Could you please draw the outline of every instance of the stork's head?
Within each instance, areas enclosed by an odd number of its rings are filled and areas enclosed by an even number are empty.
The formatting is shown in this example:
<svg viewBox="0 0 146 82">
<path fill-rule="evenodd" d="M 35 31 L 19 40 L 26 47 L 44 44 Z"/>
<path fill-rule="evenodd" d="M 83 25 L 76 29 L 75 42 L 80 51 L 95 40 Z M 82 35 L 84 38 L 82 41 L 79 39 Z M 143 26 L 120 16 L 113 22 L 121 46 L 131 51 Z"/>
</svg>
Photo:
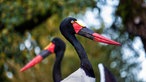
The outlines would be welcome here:
<svg viewBox="0 0 146 82">
<path fill-rule="evenodd" d="M 76 34 L 80 35 L 95 41 L 104 43 L 114 45 L 119 45 L 121 44 L 117 42 L 104 37 L 104 36 L 99 35 L 101 34 L 96 33 L 89 29 L 85 26 L 84 25 L 79 23 L 77 20 L 77 19 L 71 17 L 67 17 L 69 18 L 65 18 L 61 23 L 60 26 L 60 30 L 63 35 L 67 38 L 69 38 L 69 36 Z"/>
<path fill-rule="evenodd" d="M 32 60 L 27 64 L 20 70 L 22 72 L 34 66 L 39 63 L 45 58 L 51 54 L 54 53 L 56 53 L 56 59 L 58 59 L 62 60 L 63 56 L 66 46 L 64 42 L 60 39 L 58 38 L 54 38 L 50 44 L 44 48 L 45 49 L 38 54 L 40 55 L 38 55 L 34 58 L 32 59 L 34 60 Z M 59 53 L 61 54 L 58 54 Z"/>
</svg>

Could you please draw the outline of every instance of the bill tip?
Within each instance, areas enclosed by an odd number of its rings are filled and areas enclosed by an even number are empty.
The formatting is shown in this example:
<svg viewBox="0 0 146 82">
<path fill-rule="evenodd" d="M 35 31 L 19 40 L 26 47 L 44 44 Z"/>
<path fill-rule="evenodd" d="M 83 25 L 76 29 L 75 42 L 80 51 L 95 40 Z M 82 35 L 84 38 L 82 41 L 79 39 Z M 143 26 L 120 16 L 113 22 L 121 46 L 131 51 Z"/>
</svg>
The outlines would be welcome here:
<svg viewBox="0 0 146 82">
<path fill-rule="evenodd" d="M 121 43 L 118 43 L 117 46 L 121 46 Z"/>
<path fill-rule="evenodd" d="M 25 69 L 20 69 L 20 72 L 23 72 L 24 70 Z"/>
</svg>

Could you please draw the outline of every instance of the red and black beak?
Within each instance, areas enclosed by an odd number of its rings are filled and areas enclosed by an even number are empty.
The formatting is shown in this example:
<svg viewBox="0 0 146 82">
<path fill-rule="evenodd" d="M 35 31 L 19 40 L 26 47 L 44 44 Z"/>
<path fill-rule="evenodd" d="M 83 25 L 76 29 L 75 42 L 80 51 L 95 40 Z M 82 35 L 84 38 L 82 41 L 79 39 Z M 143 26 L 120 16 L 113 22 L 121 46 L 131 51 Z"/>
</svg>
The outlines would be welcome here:
<svg viewBox="0 0 146 82">
<path fill-rule="evenodd" d="M 108 44 L 115 45 L 122 45 L 120 43 L 109 39 L 104 37 L 104 36 L 99 35 L 101 34 L 96 33 L 82 25 L 77 22 L 79 21 L 71 21 L 71 22 L 76 33 L 77 34 L 81 35 L 82 36 L 86 37 L 95 41 L 96 41 Z"/>
<path fill-rule="evenodd" d="M 34 58 L 27 64 L 22 68 L 21 67 L 20 72 L 22 72 L 34 66 L 39 63 L 45 58 L 49 55 L 53 53 L 54 53 L 55 45 L 54 43 L 50 43 L 42 52 L 39 52 L 41 53 Z"/>
</svg>

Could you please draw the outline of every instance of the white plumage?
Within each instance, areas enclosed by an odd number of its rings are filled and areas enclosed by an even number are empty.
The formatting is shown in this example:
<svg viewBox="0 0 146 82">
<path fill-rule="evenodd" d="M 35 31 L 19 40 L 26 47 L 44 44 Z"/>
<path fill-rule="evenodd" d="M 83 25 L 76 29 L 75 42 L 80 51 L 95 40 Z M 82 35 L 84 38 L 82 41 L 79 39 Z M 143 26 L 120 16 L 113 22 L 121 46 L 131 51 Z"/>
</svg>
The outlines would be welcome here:
<svg viewBox="0 0 146 82">
<path fill-rule="evenodd" d="M 85 72 L 82 68 L 80 68 L 74 72 L 68 76 L 68 77 L 61 81 L 62 82 L 95 82 L 95 78 L 87 76 Z"/>
<path fill-rule="evenodd" d="M 117 82 L 115 77 L 104 65 L 100 63 L 99 65 L 98 63 L 98 66 L 100 74 L 100 82 Z"/>
<path fill-rule="evenodd" d="M 100 74 L 100 82 L 105 82 L 105 80 L 104 69 L 103 65 L 101 63 L 99 64 L 98 65 L 98 66 Z"/>
</svg>

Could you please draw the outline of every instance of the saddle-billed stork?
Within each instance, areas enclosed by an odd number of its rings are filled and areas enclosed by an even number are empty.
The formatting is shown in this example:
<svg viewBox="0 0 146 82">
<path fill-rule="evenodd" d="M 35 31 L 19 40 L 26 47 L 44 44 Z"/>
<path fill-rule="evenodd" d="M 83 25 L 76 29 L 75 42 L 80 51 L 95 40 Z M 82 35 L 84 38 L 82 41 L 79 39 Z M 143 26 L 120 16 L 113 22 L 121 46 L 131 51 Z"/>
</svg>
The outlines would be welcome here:
<svg viewBox="0 0 146 82">
<path fill-rule="evenodd" d="M 102 42 L 108 44 L 116 45 L 120 45 L 121 44 L 117 42 L 106 38 L 98 34 L 87 28 L 86 27 L 86 26 L 80 24 L 77 20 L 77 19 L 70 17 L 65 18 L 61 23 L 60 26 L 60 30 L 62 34 L 74 47 L 77 52 L 81 62 L 80 64 L 80 68 L 76 71 L 63 80 L 65 82 L 95 82 L 95 76 L 91 63 L 89 61 L 85 51 L 83 47 L 80 42 L 76 39 L 75 34 L 77 34 L 88 38 L 95 41 Z"/>
<path fill-rule="evenodd" d="M 32 61 L 31 61 L 23 67 L 20 71 L 22 72 L 34 66 L 39 63 L 45 58 L 51 54 L 54 53 L 56 54 L 56 58 L 53 69 L 53 78 L 54 82 L 61 82 L 62 78 L 61 70 L 61 66 L 62 58 L 63 58 L 66 46 L 64 42 L 60 39 L 58 38 L 54 38 L 50 44 L 42 51 L 41 51 L 39 55 L 38 55 L 34 58 L 33 59 Z"/>
</svg>

